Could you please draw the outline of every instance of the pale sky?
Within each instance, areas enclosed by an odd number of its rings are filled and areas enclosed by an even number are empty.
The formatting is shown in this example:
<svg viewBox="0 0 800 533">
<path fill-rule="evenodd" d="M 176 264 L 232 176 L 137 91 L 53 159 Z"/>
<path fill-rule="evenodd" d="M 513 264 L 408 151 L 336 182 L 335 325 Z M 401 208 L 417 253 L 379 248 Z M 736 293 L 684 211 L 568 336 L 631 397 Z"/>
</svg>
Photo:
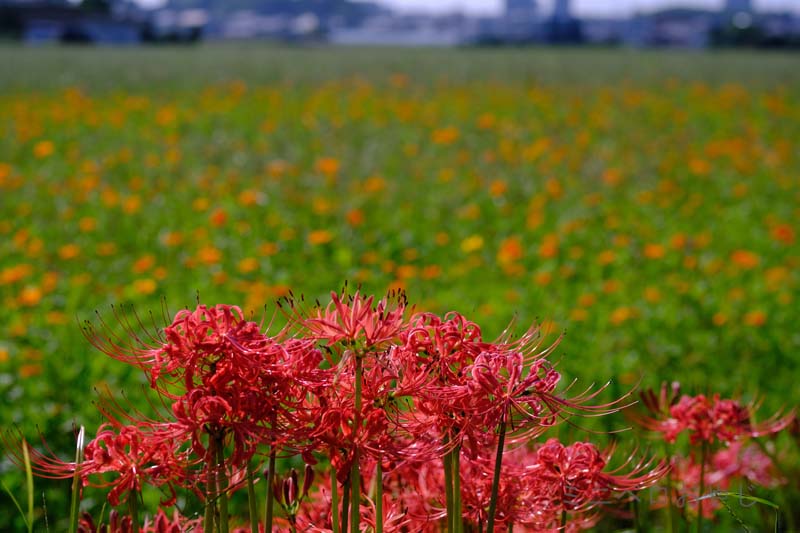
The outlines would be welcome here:
<svg viewBox="0 0 800 533">
<path fill-rule="evenodd" d="M 646 12 L 666 7 L 680 6 L 719 9 L 724 5 L 724 0 L 571 0 L 572 12 L 580 16 L 628 15 L 637 11 Z M 441 13 L 446 12 L 459 11 L 467 13 L 493 15 L 500 12 L 504 3 L 503 0 L 372 0 L 401 11 Z M 756 11 L 792 11 L 800 14 L 800 0 L 751 0 Z M 540 12 L 546 15 L 551 11 L 553 0 L 537 0 Z"/>
</svg>

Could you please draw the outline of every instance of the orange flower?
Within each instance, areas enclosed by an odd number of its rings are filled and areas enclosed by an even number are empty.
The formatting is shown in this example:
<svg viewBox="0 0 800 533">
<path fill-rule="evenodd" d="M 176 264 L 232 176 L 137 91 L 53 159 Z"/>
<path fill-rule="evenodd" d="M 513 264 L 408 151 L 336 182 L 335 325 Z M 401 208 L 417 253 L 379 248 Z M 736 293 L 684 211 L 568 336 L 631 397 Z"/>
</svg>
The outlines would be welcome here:
<svg viewBox="0 0 800 533">
<path fill-rule="evenodd" d="M 755 253 L 741 249 L 734 251 L 731 255 L 731 261 L 738 266 L 744 269 L 751 269 L 759 265 L 759 257 Z"/>
<path fill-rule="evenodd" d="M 32 265 L 23 263 L 13 266 L 4 268 L 0 273 L 0 285 L 11 284 L 19 281 L 32 274 L 33 273 L 33 269 Z"/>
<path fill-rule="evenodd" d="M 441 275 L 441 267 L 438 265 L 428 265 L 423 268 L 421 274 L 422 279 L 429 280 L 437 278 Z"/>
<path fill-rule="evenodd" d="M 623 284 L 619 281 L 614 279 L 610 279 L 603 282 L 602 287 L 603 292 L 608 294 L 613 293 L 619 291 Z"/>
<path fill-rule="evenodd" d="M 712 317 L 712 323 L 716 326 L 720 327 L 727 323 L 728 318 L 725 314 L 721 312 L 716 312 Z"/>
<path fill-rule="evenodd" d="M 665 250 L 663 246 L 659 244 L 655 243 L 647 243 L 644 248 L 644 255 L 649 259 L 659 259 L 665 256 Z"/>
<path fill-rule="evenodd" d="M 213 226 L 218 227 L 224 226 L 228 219 L 226 211 L 220 208 L 216 208 L 209 216 L 209 221 Z"/>
<path fill-rule="evenodd" d="M 788 224 L 777 224 L 771 228 L 770 234 L 773 239 L 784 244 L 790 244 L 794 243 L 795 239 L 795 231 L 793 227 Z"/>
<path fill-rule="evenodd" d="M 599 254 L 597 260 L 600 265 L 606 265 L 610 264 L 614 262 L 616 256 L 614 250 L 605 250 Z"/>
<path fill-rule="evenodd" d="M 161 236 L 161 242 L 165 245 L 171 247 L 179 245 L 183 242 L 183 236 L 180 232 L 174 231 L 170 231 L 165 233 Z"/>
<path fill-rule="evenodd" d="M 374 175 L 366 179 L 363 183 L 362 188 L 365 193 L 375 193 L 380 192 L 386 188 L 386 181 L 380 176 Z"/>
<path fill-rule="evenodd" d="M 670 238 L 670 246 L 674 249 L 680 249 L 685 247 L 687 243 L 687 239 L 685 235 L 681 233 L 677 233 Z"/>
<path fill-rule="evenodd" d="M 271 242 L 265 242 L 260 245 L 258 249 L 259 254 L 265 256 L 270 256 L 275 255 L 278 251 L 278 244 Z"/>
<path fill-rule="evenodd" d="M 658 303 L 661 299 L 661 291 L 657 287 L 649 286 L 644 289 L 644 297 L 648 302 L 653 303 Z"/>
<path fill-rule="evenodd" d="M 460 133 L 458 129 L 454 127 L 450 126 L 449 127 L 441 128 L 433 131 L 431 137 L 432 142 L 436 144 L 445 145 L 454 143 L 459 137 Z"/>
<path fill-rule="evenodd" d="M 20 377 L 24 378 L 28 378 L 36 376 L 41 374 L 43 370 L 42 366 L 39 364 L 25 364 L 20 366 L 19 373 Z"/>
<path fill-rule="evenodd" d="M 764 325 L 767 320 L 767 316 L 765 312 L 761 310 L 753 310 L 748 312 L 744 316 L 744 323 L 749 326 L 755 327 L 759 327 Z"/>
<path fill-rule="evenodd" d="M 41 289 L 38 287 L 33 285 L 29 285 L 24 287 L 18 297 L 19 304 L 23 306 L 30 307 L 37 305 L 40 301 L 43 295 Z"/>
<path fill-rule="evenodd" d="M 576 321 L 585 321 L 588 317 L 588 311 L 582 308 L 575 308 L 570 312 L 570 316 L 571 320 Z"/>
<path fill-rule="evenodd" d="M 78 222 L 78 224 L 80 231 L 85 233 L 95 230 L 97 222 L 95 218 L 86 216 L 88 217 L 82 217 Z"/>
<path fill-rule="evenodd" d="M 557 234 L 546 234 L 543 238 L 538 250 L 540 257 L 547 259 L 548 258 L 552 258 L 556 256 L 558 252 L 559 244 L 559 240 Z"/>
<path fill-rule="evenodd" d="M 132 271 L 136 274 L 141 274 L 152 268 L 155 264 L 155 257 L 150 254 L 146 254 L 141 257 L 134 262 L 132 266 Z"/>
<path fill-rule="evenodd" d="M 334 236 L 330 231 L 323 229 L 321 230 L 315 230 L 308 233 L 307 240 L 311 245 L 319 245 L 328 243 L 333 240 Z"/>
<path fill-rule="evenodd" d="M 150 278 L 141 278 L 143 279 L 138 279 L 133 282 L 132 287 L 133 291 L 139 294 L 143 295 L 147 295 L 151 294 L 156 291 L 157 285 L 156 281 Z"/>
<path fill-rule="evenodd" d="M 523 248 L 519 237 L 515 236 L 511 236 L 503 240 L 500 245 L 497 254 L 497 260 L 502 266 L 520 260 L 523 256 Z"/>
<path fill-rule="evenodd" d="M 245 207 L 249 207 L 261 202 L 262 200 L 262 195 L 257 191 L 250 189 L 248 189 L 241 192 L 238 197 L 239 204 Z"/>
<path fill-rule="evenodd" d="M 558 180 L 554 178 L 549 178 L 545 184 L 545 188 L 549 196 L 555 199 L 560 198 L 563 194 L 563 188 L 561 184 Z"/>
<path fill-rule="evenodd" d="M 711 166 L 708 161 L 698 158 L 692 158 L 689 163 L 689 168 L 692 173 L 699 176 L 706 175 L 710 172 Z"/>
<path fill-rule="evenodd" d="M 55 146 L 53 142 L 48 140 L 43 140 L 36 143 L 33 149 L 34 156 L 40 159 L 48 157 L 54 153 Z"/>
<path fill-rule="evenodd" d="M 610 316 L 610 322 L 615 325 L 619 325 L 633 317 L 633 308 L 623 306 L 613 310 Z"/>
<path fill-rule="evenodd" d="M 257 259 L 252 257 L 248 257 L 239 261 L 237 268 L 241 273 L 249 273 L 254 271 L 258 269 L 259 263 Z"/>
<path fill-rule="evenodd" d="M 507 182 L 505 180 L 497 179 L 492 181 L 489 185 L 489 193 L 493 198 L 497 198 L 505 194 L 508 188 Z"/>
<path fill-rule="evenodd" d="M 201 212 L 207 210 L 210 204 L 209 200 L 204 197 L 200 197 L 193 200 L 192 206 L 195 211 Z"/>
<path fill-rule="evenodd" d="M 197 259 L 201 262 L 205 264 L 214 264 L 219 263 L 222 258 L 222 252 L 218 249 L 211 245 L 207 245 L 199 249 L 197 253 Z"/>
<path fill-rule="evenodd" d="M 141 198 L 137 195 L 132 195 L 127 197 L 123 200 L 122 207 L 123 211 L 127 214 L 131 214 L 135 213 L 139 211 L 141 207 Z"/>
<path fill-rule="evenodd" d="M 477 124 L 478 128 L 483 129 L 491 129 L 496 123 L 496 119 L 494 115 L 490 113 L 484 113 L 478 117 Z"/>
<path fill-rule="evenodd" d="M 80 255 L 80 250 L 79 246 L 73 243 L 63 245 L 63 246 L 59 248 L 58 253 L 59 257 L 64 260 L 68 260 L 76 258 Z"/>
<path fill-rule="evenodd" d="M 413 265 L 403 264 L 405 265 L 399 265 L 396 267 L 395 274 L 398 280 L 407 280 L 416 277 L 417 273 L 417 267 Z"/>
<path fill-rule="evenodd" d="M 115 254 L 117 250 L 116 244 L 112 242 L 101 242 L 96 245 L 95 251 L 97 255 L 102 256 L 110 256 Z"/>
<path fill-rule="evenodd" d="M 340 162 L 338 159 L 330 157 L 325 157 L 317 160 L 315 167 L 318 172 L 327 176 L 332 176 L 336 175 L 339 171 L 340 167 Z"/>
<path fill-rule="evenodd" d="M 363 211 L 359 209 L 355 208 L 348 211 L 345 216 L 347 223 L 353 226 L 359 226 L 364 223 L 365 217 Z"/>
<path fill-rule="evenodd" d="M 613 187 L 619 184 L 622 180 L 622 174 L 618 169 L 614 168 L 609 168 L 604 171 L 602 175 L 602 181 L 607 185 Z"/>
<path fill-rule="evenodd" d="M 535 273 L 534 280 L 537 285 L 544 286 L 548 285 L 552 280 L 552 273 L 548 271 L 544 271 Z"/>
</svg>

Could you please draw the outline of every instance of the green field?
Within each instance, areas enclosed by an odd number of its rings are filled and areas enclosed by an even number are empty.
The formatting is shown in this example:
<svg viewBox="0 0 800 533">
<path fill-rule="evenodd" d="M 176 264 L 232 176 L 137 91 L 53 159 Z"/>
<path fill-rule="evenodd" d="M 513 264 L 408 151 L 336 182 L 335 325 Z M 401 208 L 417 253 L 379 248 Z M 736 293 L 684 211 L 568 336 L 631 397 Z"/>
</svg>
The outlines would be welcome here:
<svg viewBox="0 0 800 533">
<path fill-rule="evenodd" d="M 491 338 L 515 318 L 519 329 L 538 318 L 566 336 L 556 354 L 562 374 L 583 384 L 613 380 L 609 395 L 678 379 L 688 390 L 763 401 L 763 414 L 798 404 L 800 247 L 800 72 L 797 55 L 599 50 L 440 50 L 288 49 L 245 44 L 153 49 L 0 48 L 0 94 L 0 393 L 2 428 L 16 424 L 33 440 L 38 426 L 58 452 L 70 453 L 73 423 L 94 428 L 101 422 L 92 403 L 97 386 L 134 392 L 144 378 L 96 352 L 82 336 L 79 322 L 99 315 L 113 322 L 110 304 L 133 303 L 143 316 L 196 304 L 229 303 L 268 317 L 275 312 L 274 300 L 290 291 L 324 301 L 346 281 L 376 295 L 401 287 L 417 308 L 441 313 L 456 309 L 481 324 Z M 15 490 L 23 485 L 12 465 L 3 464 L 2 476 Z M 15 513 L 3 494 L 0 515 Z M 59 515 L 57 495 L 49 513 Z"/>
</svg>

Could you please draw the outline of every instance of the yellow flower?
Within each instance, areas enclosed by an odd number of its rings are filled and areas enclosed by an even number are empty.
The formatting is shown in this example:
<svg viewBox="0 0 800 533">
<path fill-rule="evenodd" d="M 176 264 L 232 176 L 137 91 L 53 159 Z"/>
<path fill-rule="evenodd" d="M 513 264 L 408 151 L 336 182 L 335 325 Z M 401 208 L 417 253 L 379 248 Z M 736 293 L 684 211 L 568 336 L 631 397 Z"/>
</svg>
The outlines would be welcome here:
<svg viewBox="0 0 800 533">
<path fill-rule="evenodd" d="M 142 295 L 147 295 L 151 294 L 156 291 L 157 285 L 156 281 L 150 278 L 142 278 L 134 281 L 132 287 L 135 292 Z"/>
<path fill-rule="evenodd" d="M 624 307 L 619 307 L 613 310 L 610 316 L 610 322 L 615 325 L 619 325 L 633 317 L 633 308 L 622 306 Z"/>
<path fill-rule="evenodd" d="M 474 252 L 479 250 L 483 247 L 484 243 L 484 239 L 480 235 L 474 234 L 464 239 L 461 243 L 461 250 L 466 253 Z"/>
</svg>

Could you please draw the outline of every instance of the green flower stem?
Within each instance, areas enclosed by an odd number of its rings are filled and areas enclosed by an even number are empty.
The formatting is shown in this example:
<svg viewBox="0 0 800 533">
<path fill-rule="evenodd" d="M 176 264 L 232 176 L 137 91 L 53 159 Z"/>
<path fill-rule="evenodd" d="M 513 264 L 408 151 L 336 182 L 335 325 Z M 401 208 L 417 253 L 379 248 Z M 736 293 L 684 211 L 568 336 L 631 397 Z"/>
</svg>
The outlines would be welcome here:
<svg viewBox="0 0 800 533">
<path fill-rule="evenodd" d="M 128 500 L 129 512 L 131 520 L 131 529 L 132 533 L 139 533 L 140 527 L 139 528 L 138 509 L 138 503 L 139 493 L 136 491 L 131 491 L 128 496 Z"/>
<path fill-rule="evenodd" d="M 340 533 L 339 526 L 339 511 L 338 484 L 336 476 L 336 470 L 331 464 L 330 473 L 331 482 L 332 504 L 331 514 L 332 520 L 332 529 L 333 533 Z"/>
<path fill-rule="evenodd" d="M 641 526 L 640 509 L 638 500 L 635 496 L 631 501 L 631 505 L 633 517 L 634 533 L 641 533 L 642 531 Z"/>
<path fill-rule="evenodd" d="M 375 495 L 376 511 L 376 533 L 383 533 L 383 507 L 382 503 L 383 497 L 383 475 L 380 457 L 377 462 L 376 471 L 376 491 Z"/>
<path fill-rule="evenodd" d="M 34 495 L 32 470 L 29 451 L 27 442 L 23 441 L 23 454 L 26 477 L 27 501 L 28 510 L 26 524 L 28 533 L 33 533 L 34 511 Z"/>
<path fill-rule="evenodd" d="M 76 454 L 75 469 L 73 477 L 70 511 L 70 522 L 69 533 L 76 533 L 79 519 L 81 477 L 80 473 L 84 455 L 84 449 L 85 428 L 81 426 L 78 434 L 76 450 Z"/>
<path fill-rule="evenodd" d="M 272 532 L 273 518 L 273 505 L 274 503 L 273 488 L 276 464 L 276 451 L 273 444 L 270 451 L 267 474 L 267 490 L 265 508 L 265 532 Z"/>
<path fill-rule="evenodd" d="M 447 514 L 447 533 L 454 533 L 454 518 L 455 518 L 453 506 L 453 493 L 452 456 L 451 458 L 452 450 L 443 456 L 443 461 L 445 484 L 446 514 Z"/>
<path fill-rule="evenodd" d="M 705 481 L 706 461 L 708 453 L 708 443 L 704 440 L 701 450 L 701 464 L 700 479 L 699 496 L 696 523 L 696 532 L 701 533 L 702 531 L 703 516 L 702 509 L 704 493 L 705 493 Z"/>
<path fill-rule="evenodd" d="M 672 468 L 670 467 L 667 471 L 667 533 L 674 533 L 674 513 L 675 511 L 672 496 L 673 491 Z M 669 449 L 669 445 L 665 442 L 665 457 L 669 458 L 671 457 L 671 453 Z"/>
<path fill-rule="evenodd" d="M 218 465 L 219 473 L 217 477 L 219 498 L 220 520 L 220 533 L 228 533 L 229 529 L 228 501 L 227 494 L 227 476 L 225 470 L 225 464 L 224 445 L 221 435 L 218 440 L 218 445 L 217 449 L 218 457 Z"/>
<path fill-rule="evenodd" d="M 348 529 L 349 508 L 350 492 L 350 479 L 344 484 L 343 489 L 343 499 L 341 523 L 341 530 L 343 533 L 347 533 Z"/>
<path fill-rule="evenodd" d="M 204 521 L 204 533 L 215 533 L 216 509 L 217 498 L 216 490 L 217 486 L 216 479 L 216 439 L 209 435 L 209 448 L 207 452 L 207 460 L 206 467 L 207 471 L 206 490 L 206 499 Z"/>
<path fill-rule="evenodd" d="M 463 527 L 464 529 L 461 495 L 460 461 L 460 451 L 461 447 L 458 446 L 454 449 L 452 458 L 453 466 L 453 486 L 454 526 L 455 533 L 463 533 Z"/>
<path fill-rule="evenodd" d="M 506 421 L 504 415 L 500 425 L 500 431 L 498 441 L 491 492 L 490 505 L 488 515 L 488 521 L 487 532 L 494 532 L 494 523 L 499 486 L 506 431 Z"/>
<path fill-rule="evenodd" d="M 258 533 L 258 518 L 257 505 L 254 484 L 254 478 L 255 474 L 252 465 L 249 461 L 247 467 L 247 482 L 248 496 L 249 516 L 251 533 Z"/>
<path fill-rule="evenodd" d="M 351 470 L 351 498 L 350 529 L 351 533 L 359 533 L 360 517 L 360 475 L 359 454 L 354 442 L 353 462 Z M 359 351 L 354 352 L 355 362 L 355 383 L 354 416 L 353 436 L 356 440 L 361 432 L 362 383 L 363 375 L 363 353 Z"/>
</svg>

